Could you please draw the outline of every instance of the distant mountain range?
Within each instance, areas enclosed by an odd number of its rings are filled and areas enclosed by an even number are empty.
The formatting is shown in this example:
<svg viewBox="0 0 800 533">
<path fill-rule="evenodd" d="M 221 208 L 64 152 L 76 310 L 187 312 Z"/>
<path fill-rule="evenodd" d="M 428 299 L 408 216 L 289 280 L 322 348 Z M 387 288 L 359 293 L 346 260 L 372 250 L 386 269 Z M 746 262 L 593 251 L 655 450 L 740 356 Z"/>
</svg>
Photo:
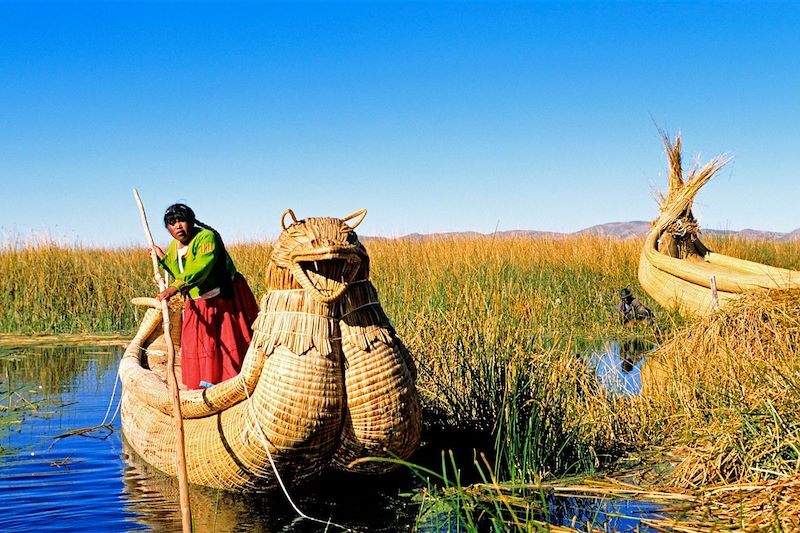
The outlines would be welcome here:
<svg viewBox="0 0 800 533">
<path fill-rule="evenodd" d="M 572 233 L 566 233 L 529 230 L 508 230 L 485 234 L 473 231 L 426 234 L 414 233 L 398 237 L 400 239 L 419 240 L 434 238 L 443 238 L 448 239 L 488 237 L 493 238 L 516 238 L 520 237 L 541 238 L 560 238 L 583 235 L 593 235 L 624 239 L 629 238 L 643 238 L 650 229 L 650 222 L 644 221 L 630 221 L 628 222 L 615 222 L 592 226 Z M 705 229 L 701 230 L 703 235 L 729 235 L 747 239 L 779 242 L 788 241 L 800 241 L 800 227 L 792 232 L 786 233 L 748 229 L 738 231 Z M 382 237 L 366 237 L 366 239 L 379 239 Z"/>
</svg>

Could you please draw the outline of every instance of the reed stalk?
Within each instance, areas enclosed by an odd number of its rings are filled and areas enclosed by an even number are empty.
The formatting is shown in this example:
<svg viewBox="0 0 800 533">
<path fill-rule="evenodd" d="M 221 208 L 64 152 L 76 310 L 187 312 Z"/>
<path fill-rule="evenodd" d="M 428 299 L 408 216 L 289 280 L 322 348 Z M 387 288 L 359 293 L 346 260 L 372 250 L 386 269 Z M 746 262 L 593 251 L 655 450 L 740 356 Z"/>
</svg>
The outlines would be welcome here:
<svg viewBox="0 0 800 533">
<path fill-rule="evenodd" d="M 597 472 L 625 454 L 637 454 L 641 469 L 659 470 L 659 475 L 639 478 L 646 488 L 666 486 L 703 502 L 729 494 L 706 489 L 754 482 L 764 487 L 760 502 L 788 492 L 798 471 L 800 393 L 796 298 L 743 300 L 749 307 L 730 307 L 704 321 L 686 322 L 669 310 L 658 307 L 638 286 L 635 272 L 642 240 L 617 240 L 600 237 L 574 237 L 562 239 L 364 239 L 371 258 L 372 276 L 387 315 L 416 359 L 427 436 L 466 430 L 488 442 L 484 487 L 471 489 L 485 496 L 492 482 L 522 487 L 568 474 Z M 100 250 L 43 243 L 35 246 L 7 245 L 0 250 L 0 332 L 26 334 L 130 333 L 138 318 L 129 298 L 156 294 L 147 279 L 148 259 L 142 249 Z M 623 340 L 638 336 L 661 345 L 646 373 L 646 392 L 642 398 L 618 398 L 598 386 L 584 356 L 608 338 Z M 721 253 L 796 270 L 800 267 L 800 243 L 759 242 L 712 235 L 704 241 Z M 228 250 L 258 296 L 267 285 L 264 270 L 272 247 L 266 244 L 231 245 Z M 615 309 L 619 289 L 627 286 L 657 313 L 654 326 L 635 329 L 620 326 Z M 427 492 L 428 504 L 443 496 L 465 509 L 481 509 L 488 518 L 494 512 L 500 521 L 532 518 L 521 510 L 512 519 L 506 504 L 516 499 L 497 494 L 479 505 L 464 483 L 458 495 Z M 789 506 L 775 511 L 791 517 Z M 530 491 L 522 499 L 539 498 Z"/>
</svg>

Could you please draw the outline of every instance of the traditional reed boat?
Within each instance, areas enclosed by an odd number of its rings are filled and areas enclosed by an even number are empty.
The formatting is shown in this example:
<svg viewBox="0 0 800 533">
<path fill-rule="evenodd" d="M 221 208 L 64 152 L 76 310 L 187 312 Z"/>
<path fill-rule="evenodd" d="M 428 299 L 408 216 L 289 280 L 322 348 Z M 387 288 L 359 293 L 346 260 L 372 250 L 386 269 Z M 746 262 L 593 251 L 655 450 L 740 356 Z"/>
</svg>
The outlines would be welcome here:
<svg viewBox="0 0 800 533">
<path fill-rule="evenodd" d="M 667 195 L 661 199 L 660 214 L 652 223 L 640 257 L 638 272 L 640 284 L 650 296 L 665 308 L 678 308 L 682 313 L 701 316 L 710 313 L 714 308 L 740 296 L 745 291 L 769 289 L 790 289 L 800 287 L 800 272 L 770 266 L 713 252 L 706 247 L 699 238 L 700 230 L 691 209 L 694 198 L 702 186 L 728 162 L 726 158 L 717 157 L 701 168 L 695 168 L 685 181 L 682 172 L 680 135 L 673 142 L 662 133 L 669 165 L 669 187 Z M 715 285 L 716 301 L 712 296 L 712 284 Z"/>
<path fill-rule="evenodd" d="M 418 446 L 421 429 L 420 409 L 415 383 L 416 373 L 412 358 L 396 334 L 379 303 L 375 287 L 369 281 L 369 256 L 353 230 L 367 214 L 365 209 L 344 218 L 310 218 L 298 220 L 289 209 L 280 217 L 283 229 L 273 249 L 266 273 L 268 291 L 261 301 L 253 337 L 239 375 L 207 389 L 180 391 L 180 403 L 184 426 L 188 482 L 225 489 L 260 490 L 276 485 L 275 469 L 284 482 L 297 482 L 330 467 L 350 471 L 380 473 L 396 466 L 390 462 L 353 461 L 370 456 L 408 458 Z M 155 299 L 135 299 L 135 303 L 150 305 L 136 334 L 124 354 L 119 371 L 123 387 L 121 416 L 123 432 L 130 446 L 145 460 L 167 474 L 176 475 L 176 438 L 171 399 L 163 372 L 163 334 L 159 334 L 162 316 Z M 178 307 L 171 323 L 180 324 Z"/>
</svg>

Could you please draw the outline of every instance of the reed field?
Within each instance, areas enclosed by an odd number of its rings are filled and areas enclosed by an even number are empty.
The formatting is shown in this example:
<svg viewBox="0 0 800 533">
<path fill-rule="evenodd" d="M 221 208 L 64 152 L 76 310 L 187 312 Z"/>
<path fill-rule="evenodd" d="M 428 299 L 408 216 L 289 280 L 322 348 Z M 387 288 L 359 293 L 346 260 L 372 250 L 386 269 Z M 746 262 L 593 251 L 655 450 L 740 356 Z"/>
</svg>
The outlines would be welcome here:
<svg viewBox="0 0 800 533">
<path fill-rule="evenodd" d="M 467 460 L 443 457 L 441 468 L 416 470 L 433 483 L 423 497 L 426 505 L 455 515 L 467 531 L 490 527 L 529 530 L 543 517 L 541 494 L 566 490 L 556 482 L 564 477 L 617 473 L 636 486 L 579 482 L 586 494 L 653 496 L 681 508 L 685 531 L 738 530 L 796 528 L 800 490 L 800 295 L 788 292 L 752 295 L 704 319 L 688 320 L 656 305 L 639 287 L 636 274 L 642 241 L 587 236 L 558 239 L 366 239 L 372 278 L 385 310 L 416 360 L 426 430 L 423 439 L 439 442 L 451 435 L 470 435 L 483 455 Z M 145 250 L 98 250 L 43 244 L 35 246 L 7 245 L 0 250 L 0 332 L 29 335 L 131 333 L 141 315 L 130 303 L 131 297 L 157 294 Z M 645 366 L 642 394 L 631 398 L 608 393 L 598 382 L 586 356 L 611 338 L 620 341 L 634 338 L 658 345 Z M 755 242 L 725 236 L 704 239 L 714 251 L 786 268 L 800 270 L 800 243 Z M 265 269 L 271 248 L 264 243 L 229 246 L 230 253 L 258 297 L 263 294 Z M 656 315 L 654 322 L 622 327 L 616 313 L 619 289 L 629 287 Z M 672 527 L 666 518 L 658 527 Z"/>
</svg>

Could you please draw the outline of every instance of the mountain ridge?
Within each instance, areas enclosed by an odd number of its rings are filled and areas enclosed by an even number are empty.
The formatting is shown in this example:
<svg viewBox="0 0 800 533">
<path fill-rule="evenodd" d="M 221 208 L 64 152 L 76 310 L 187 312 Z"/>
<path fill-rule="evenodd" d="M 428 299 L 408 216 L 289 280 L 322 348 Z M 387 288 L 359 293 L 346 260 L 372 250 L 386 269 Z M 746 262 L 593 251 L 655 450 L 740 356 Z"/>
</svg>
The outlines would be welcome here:
<svg viewBox="0 0 800 533">
<path fill-rule="evenodd" d="M 623 239 L 632 238 L 643 238 L 649 232 L 650 222 L 646 221 L 628 221 L 626 222 L 612 222 L 592 226 L 573 232 L 556 232 L 537 230 L 505 230 L 488 233 L 482 233 L 475 231 L 451 232 L 445 232 L 425 234 L 421 233 L 412 233 L 396 237 L 370 236 L 364 236 L 363 239 L 386 240 L 396 239 L 415 240 L 439 239 L 496 238 L 563 238 L 586 235 L 601 236 Z M 800 227 L 787 233 L 746 228 L 738 231 L 730 230 L 702 229 L 701 234 L 739 237 L 746 239 L 779 242 L 800 241 Z"/>
</svg>

